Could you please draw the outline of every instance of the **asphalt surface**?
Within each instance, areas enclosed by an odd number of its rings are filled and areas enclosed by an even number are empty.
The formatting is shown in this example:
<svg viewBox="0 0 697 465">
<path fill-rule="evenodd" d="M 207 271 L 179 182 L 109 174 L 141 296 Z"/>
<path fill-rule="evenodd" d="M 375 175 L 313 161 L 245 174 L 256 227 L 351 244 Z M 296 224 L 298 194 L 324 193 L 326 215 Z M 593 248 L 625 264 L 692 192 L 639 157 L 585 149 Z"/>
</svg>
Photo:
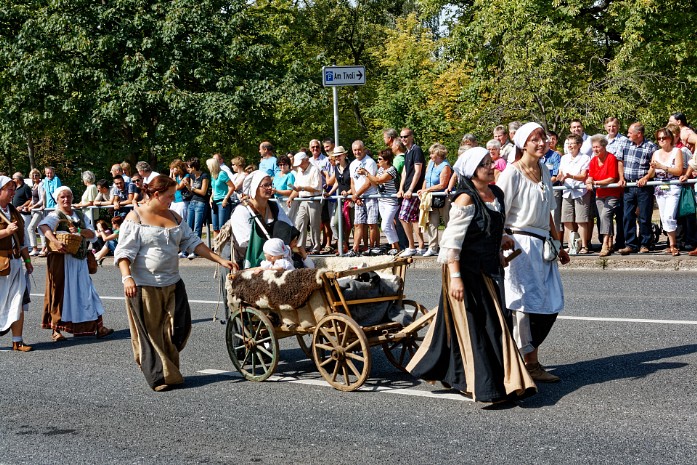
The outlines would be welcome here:
<svg viewBox="0 0 697 465">
<path fill-rule="evenodd" d="M 697 350 L 694 273 L 669 271 L 563 270 L 566 308 L 540 352 L 541 361 L 563 380 L 555 385 L 540 385 L 538 394 L 519 403 L 492 410 L 399 372 L 388 363 L 379 348 L 372 349 L 373 369 L 364 391 L 343 393 L 321 384 L 313 362 L 305 357 L 293 339 L 282 339 L 278 380 L 259 383 L 244 381 L 236 375 L 225 348 L 224 325 L 211 321 L 216 304 L 192 302 L 193 332 L 181 360 L 186 387 L 158 394 L 150 390 L 133 360 L 118 271 L 108 266 L 92 277 L 106 307 L 105 324 L 117 330 L 111 339 L 82 338 L 59 344 L 50 342 L 50 331 L 38 329 L 42 297 L 36 296 L 26 317 L 25 338 L 37 350 L 26 354 L 9 352 L 10 336 L 0 338 L 0 386 L 3 420 L 0 424 L 0 464 L 88 463 L 164 464 L 169 463 L 437 464 L 454 463 L 697 463 Z M 440 290 L 439 273 L 417 266 L 408 272 L 407 295 L 431 308 L 436 305 Z M 181 267 L 191 301 L 216 301 L 211 281 L 212 268 L 200 258 Z M 45 266 L 37 260 L 34 294 L 43 294 Z"/>
</svg>

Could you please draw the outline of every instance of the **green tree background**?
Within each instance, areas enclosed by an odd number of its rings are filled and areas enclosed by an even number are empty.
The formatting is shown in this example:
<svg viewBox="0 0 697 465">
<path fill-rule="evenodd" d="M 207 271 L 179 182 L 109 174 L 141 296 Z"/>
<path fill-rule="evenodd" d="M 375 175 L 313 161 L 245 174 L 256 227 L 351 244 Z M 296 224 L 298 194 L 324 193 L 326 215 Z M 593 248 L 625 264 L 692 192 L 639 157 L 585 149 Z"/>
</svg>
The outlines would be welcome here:
<svg viewBox="0 0 697 465">
<path fill-rule="evenodd" d="M 79 172 L 89 168 L 102 178 L 113 162 L 147 160 L 162 171 L 173 158 L 207 157 L 215 151 L 257 162 L 259 141 L 271 139 L 281 152 L 306 146 L 310 139 L 333 136 L 332 91 L 321 86 L 322 65 L 365 65 L 367 80 L 366 86 L 340 88 L 340 140 L 343 146 L 360 137 L 374 150 L 382 146 L 382 128 L 412 126 L 422 147 L 444 142 L 454 158 L 461 135 L 470 131 L 486 143 L 496 123 L 535 120 L 563 134 L 571 118 L 582 118 L 590 134 L 601 130 L 606 116 L 617 116 L 626 124 L 641 119 L 651 132 L 664 123 L 671 112 L 682 111 L 691 119 L 697 117 L 697 98 L 693 91 L 697 77 L 697 52 L 694 47 L 695 1 L 567 0 L 468 0 L 452 3 L 441 0 L 251 0 L 5 0 L 0 6 L 0 171 L 22 171 L 51 164 L 69 185 L 80 186 Z"/>
</svg>

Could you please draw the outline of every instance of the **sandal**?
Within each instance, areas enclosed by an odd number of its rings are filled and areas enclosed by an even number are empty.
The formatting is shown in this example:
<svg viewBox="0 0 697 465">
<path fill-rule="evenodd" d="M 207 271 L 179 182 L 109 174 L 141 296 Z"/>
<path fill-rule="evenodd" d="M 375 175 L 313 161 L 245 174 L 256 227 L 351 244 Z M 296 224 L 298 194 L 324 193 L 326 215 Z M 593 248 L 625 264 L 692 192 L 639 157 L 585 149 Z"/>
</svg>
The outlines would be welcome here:
<svg viewBox="0 0 697 465">
<path fill-rule="evenodd" d="M 99 328 L 99 329 L 96 334 L 96 338 L 100 339 L 108 336 L 114 333 L 114 330 L 110 328 L 104 327 Z"/>
<path fill-rule="evenodd" d="M 578 254 L 588 254 L 589 252 L 590 251 L 586 248 L 588 247 L 582 247 L 578 252 Z"/>
<path fill-rule="evenodd" d="M 670 248 L 672 256 L 679 256 L 680 254 L 679 249 L 675 247 L 672 247 Z"/>
<path fill-rule="evenodd" d="M 52 340 L 53 342 L 57 342 L 66 341 L 66 338 L 59 332 L 54 332 L 52 335 Z"/>
</svg>

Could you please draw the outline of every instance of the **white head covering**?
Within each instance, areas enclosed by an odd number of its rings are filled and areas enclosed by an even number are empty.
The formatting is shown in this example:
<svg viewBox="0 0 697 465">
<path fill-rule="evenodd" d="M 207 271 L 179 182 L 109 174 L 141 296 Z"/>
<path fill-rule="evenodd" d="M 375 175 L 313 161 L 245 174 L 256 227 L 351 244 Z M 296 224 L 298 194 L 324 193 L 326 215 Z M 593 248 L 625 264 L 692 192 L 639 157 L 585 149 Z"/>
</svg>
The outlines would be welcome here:
<svg viewBox="0 0 697 465">
<path fill-rule="evenodd" d="M 284 244 L 283 240 L 277 238 L 273 238 L 266 241 L 263 246 L 263 252 L 270 255 L 275 256 L 290 256 L 290 248 Z"/>
<path fill-rule="evenodd" d="M 299 167 L 303 160 L 304 160 L 309 158 L 307 154 L 306 153 L 301 151 L 301 152 L 296 153 L 293 158 L 293 167 Z"/>
<path fill-rule="evenodd" d="M 516 147 L 523 150 L 526 142 L 531 133 L 538 129 L 543 129 L 541 125 L 537 123 L 533 122 L 528 122 L 519 128 L 516 132 L 514 138 L 514 142 Z"/>
<path fill-rule="evenodd" d="M 58 201 L 58 197 L 61 192 L 65 191 L 69 191 L 71 194 L 72 196 L 72 192 L 70 188 L 66 186 L 60 186 L 62 187 L 58 187 L 52 194 L 53 199 L 56 201 Z"/>
<path fill-rule="evenodd" d="M 251 173 L 244 179 L 243 186 L 243 193 L 249 196 L 250 198 L 255 199 L 258 188 L 261 182 L 265 177 L 269 177 L 266 171 L 256 170 Z"/>
<path fill-rule="evenodd" d="M 490 153 L 483 147 L 474 147 L 465 151 L 458 159 L 453 167 L 458 176 L 470 178 L 473 176 L 484 157 Z"/>
<path fill-rule="evenodd" d="M 0 188 L 1 190 L 4 186 L 10 182 L 12 182 L 12 179 L 6 176 L 0 176 Z"/>
</svg>

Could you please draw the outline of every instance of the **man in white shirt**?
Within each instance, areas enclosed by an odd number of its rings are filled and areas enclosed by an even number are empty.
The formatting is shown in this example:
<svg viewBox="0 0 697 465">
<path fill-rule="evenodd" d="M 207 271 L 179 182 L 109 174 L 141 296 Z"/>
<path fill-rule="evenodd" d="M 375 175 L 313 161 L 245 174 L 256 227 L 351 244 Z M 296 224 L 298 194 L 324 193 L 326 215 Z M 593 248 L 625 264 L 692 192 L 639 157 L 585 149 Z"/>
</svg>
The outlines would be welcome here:
<svg viewBox="0 0 697 465">
<path fill-rule="evenodd" d="M 378 248 L 379 243 L 378 222 L 379 211 L 378 206 L 378 200 L 374 198 L 370 199 L 363 197 L 378 194 L 377 188 L 373 186 L 367 178 L 367 174 L 376 175 L 377 171 L 377 164 L 372 158 L 367 156 L 364 143 L 357 139 L 352 145 L 352 151 L 355 157 L 349 167 L 351 183 L 352 200 L 355 204 L 354 211 L 354 239 L 353 250 L 349 252 L 348 256 L 356 256 L 360 254 L 360 247 L 361 241 L 365 242 L 370 252 Z M 371 235 L 367 235 L 366 224 Z"/>
<path fill-rule="evenodd" d="M 623 146 L 628 144 L 629 140 L 625 135 L 620 132 L 621 126 L 619 119 L 614 117 L 610 117 L 605 120 L 604 125 L 607 134 L 606 137 L 608 141 L 606 148 L 607 152 L 615 155 L 622 151 Z M 615 222 L 616 224 L 614 242 L 614 249 L 619 250 L 625 248 L 624 221 L 624 207 L 623 196 L 620 196 L 617 208 L 615 210 Z"/>
<path fill-rule="evenodd" d="M 294 157 L 293 162 L 295 181 L 293 189 L 287 201 L 288 207 L 292 207 L 295 198 L 301 198 L 321 196 L 322 192 L 322 178 L 318 169 L 310 163 L 309 158 L 305 152 L 298 152 Z M 295 216 L 290 216 L 295 226 L 300 232 L 298 244 L 302 247 L 306 247 L 307 230 L 309 226 L 312 247 L 311 254 L 319 254 L 321 247 L 320 237 L 321 205 L 318 199 L 294 202 L 298 205 L 290 209 L 295 211 Z"/>
<path fill-rule="evenodd" d="M 582 122 L 578 119 L 571 120 L 569 130 L 570 130 L 570 134 L 574 134 L 578 135 L 582 138 L 583 142 L 580 149 L 580 154 L 586 155 L 590 157 L 592 156 L 592 145 L 589 136 L 584 132 L 584 128 Z M 564 146 L 564 154 L 570 153 L 567 147 L 568 139 L 566 139 Z"/>
<path fill-rule="evenodd" d="M 143 180 L 143 185 L 147 185 L 157 176 L 159 176 L 159 173 L 152 170 L 151 166 L 146 161 L 140 161 L 136 164 L 136 168 Z"/>
<path fill-rule="evenodd" d="M 498 141 L 501 145 L 500 156 L 508 162 L 506 163 L 511 163 L 515 161 L 515 154 L 516 152 L 515 147 L 509 139 L 505 126 L 501 125 L 497 125 L 493 132 L 493 138 Z"/>
</svg>

